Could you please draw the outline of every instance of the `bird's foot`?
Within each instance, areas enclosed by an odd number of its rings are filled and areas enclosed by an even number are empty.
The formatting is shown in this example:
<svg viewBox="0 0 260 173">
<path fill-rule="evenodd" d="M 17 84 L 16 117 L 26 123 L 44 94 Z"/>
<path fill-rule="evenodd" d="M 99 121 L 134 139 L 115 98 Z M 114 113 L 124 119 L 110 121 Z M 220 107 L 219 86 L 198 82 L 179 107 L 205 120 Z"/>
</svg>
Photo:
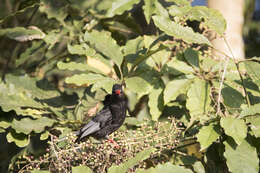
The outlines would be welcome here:
<svg viewBox="0 0 260 173">
<path fill-rule="evenodd" d="M 115 149 L 116 148 L 119 148 L 120 146 L 112 139 L 107 139 L 108 142 L 114 144 Z"/>
</svg>

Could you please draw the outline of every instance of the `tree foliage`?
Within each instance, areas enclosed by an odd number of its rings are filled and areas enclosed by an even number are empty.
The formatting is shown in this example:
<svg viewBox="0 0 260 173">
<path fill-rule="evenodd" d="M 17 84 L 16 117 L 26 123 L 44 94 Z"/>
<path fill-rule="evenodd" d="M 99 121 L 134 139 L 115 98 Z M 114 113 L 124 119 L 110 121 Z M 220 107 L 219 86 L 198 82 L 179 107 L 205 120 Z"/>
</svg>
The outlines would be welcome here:
<svg viewBox="0 0 260 173">
<path fill-rule="evenodd" d="M 23 170 L 31 170 L 35 172 L 52 171 L 91 172 L 95 170 L 111 172 L 125 172 L 129 171 L 144 172 L 207 172 L 211 170 L 219 170 L 223 172 L 259 172 L 259 139 L 260 133 L 259 104 L 260 90 L 259 58 L 256 57 L 239 62 L 232 61 L 232 57 L 223 55 L 223 60 L 216 60 L 212 53 L 214 49 L 210 42 L 209 32 L 223 38 L 226 27 L 225 20 L 217 10 L 199 6 L 193 8 L 188 0 L 113 0 L 109 1 L 95 0 L 88 1 L 80 0 L 75 1 L 63 0 L 31 0 L 29 1 L 5 1 L 2 6 L 11 6 L 13 11 L 3 10 L 0 14 L 0 44 L 1 48 L 0 57 L 1 73 L 2 77 L 0 85 L 0 131 L 3 143 L 12 143 L 12 149 L 16 151 L 11 157 L 0 163 L 3 170 L 18 171 L 23 166 Z M 115 83 L 123 83 L 130 102 L 129 116 L 118 134 L 114 136 L 118 141 L 126 141 L 127 151 L 110 149 L 96 157 L 101 160 L 87 160 L 80 157 L 77 161 L 69 159 L 73 156 L 68 146 L 76 150 L 87 146 L 74 145 L 72 140 L 60 142 L 57 138 L 66 138 L 73 131 L 79 128 L 86 120 L 100 109 L 100 102 Z M 90 158 L 104 147 L 88 139 L 87 147 L 94 147 L 93 150 L 87 148 L 82 155 Z M 98 163 L 104 158 L 108 159 L 103 166 Z M 68 161 L 64 167 L 63 162 L 68 154 Z M 41 143 L 41 147 L 34 147 L 37 143 Z"/>
</svg>

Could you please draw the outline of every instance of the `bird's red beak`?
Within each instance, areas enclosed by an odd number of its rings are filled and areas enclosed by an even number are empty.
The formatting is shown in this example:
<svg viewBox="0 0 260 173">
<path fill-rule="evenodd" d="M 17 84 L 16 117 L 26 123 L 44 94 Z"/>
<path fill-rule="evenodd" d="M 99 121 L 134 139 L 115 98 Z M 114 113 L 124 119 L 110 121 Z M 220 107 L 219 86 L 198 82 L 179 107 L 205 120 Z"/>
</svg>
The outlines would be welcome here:
<svg viewBox="0 0 260 173">
<path fill-rule="evenodd" d="M 120 96 L 121 90 L 117 89 L 119 90 L 115 90 L 115 92 L 118 96 L 119 94 Z"/>
</svg>

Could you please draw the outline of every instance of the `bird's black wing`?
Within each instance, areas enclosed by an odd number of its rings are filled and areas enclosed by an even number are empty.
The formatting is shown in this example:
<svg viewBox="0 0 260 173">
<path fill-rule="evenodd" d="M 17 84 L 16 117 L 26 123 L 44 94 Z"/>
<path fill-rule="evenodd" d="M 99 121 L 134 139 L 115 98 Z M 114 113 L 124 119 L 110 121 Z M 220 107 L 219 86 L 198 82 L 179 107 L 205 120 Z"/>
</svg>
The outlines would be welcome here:
<svg viewBox="0 0 260 173">
<path fill-rule="evenodd" d="M 108 106 L 105 106 L 101 111 L 97 113 L 95 117 L 93 117 L 91 121 L 88 122 L 85 126 L 75 133 L 78 137 L 77 141 L 79 141 L 84 138 L 98 131 L 108 122 L 112 120 L 112 115 L 110 110 Z"/>
</svg>

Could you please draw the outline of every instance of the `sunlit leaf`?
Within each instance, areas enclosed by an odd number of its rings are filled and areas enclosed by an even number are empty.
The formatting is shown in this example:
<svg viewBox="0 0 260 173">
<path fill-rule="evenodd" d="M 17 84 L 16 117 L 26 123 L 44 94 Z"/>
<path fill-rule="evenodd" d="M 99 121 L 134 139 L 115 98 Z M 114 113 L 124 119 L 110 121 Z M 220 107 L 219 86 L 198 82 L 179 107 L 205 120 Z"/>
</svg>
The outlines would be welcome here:
<svg viewBox="0 0 260 173">
<path fill-rule="evenodd" d="M 167 84 L 164 91 L 164 104 L 166 104 L 170 102 L 171 101 L 175 100 L 177 96 L 179 96 L 181 94 L 185 94 L 192 81 L 193 80 L 190 80 L 186 78 L 182 79 L 173 80 L 168 83 Z"/>
<path fill-rule="evenodd" d="M 236 146 L 235 145 L 234 143 L 230 142 L 224 142 L 225 148 L 225 150 L 224 155 L 227 161 L 227 165 L 230 172 L 241 173 L 258 173 L 259 171 L 259 159 L 257 155 L 256 148 L 252 147 L 246 140 L 242 140 L 240 145 Z"/>
<path fill-rule="evenodd" d="M 259 84 L 260 78 L 260 73 L 259 68 L 260 70 L 260 64 L 259 62 L 249 61 L 245 61 L 244 63 L 246 67 L 247 72 L 251 78 L 255 81 L 258 81 Z"/>
<path fill-rule="evenodd" d="M 22 133 L 17 133 L 13 130 L 11 130 L 6 136 L 7 140 L 9 143 L 13 142 L 19 147 L 24 147 L 28 145 L 30 140 L 29 141 L 29 137 L 26 135 Z"/>
<path fill-rule="evenodd" d="M 31 27 L 27 29 L 22 27 L 18 27 L 5 29 L 0 29 L 0 36 L 4 35 L 11 39 L 13 39 L 17 41 L 23 42 L 27 41 L 31 41 L 35 39 L 43 39 L 45 37 L 45 33 L 44 33 L 38 28 L 34 26 Z"/>
<path fill-rule="evenodd" d="M 139 0 L 118 0 L 112 3 L 112 8 L 110 8 L 107 14 L 107 17 L 112 17 L 116 15 L 120 15 L 124 13 L 124 12 L 129 10 L 132 9 L 133 5 L 138 3 L 141 1 Z"/>
<path fill-rule="evenodd" d="M 152 168 L 145 170 L 140 170 L 142 169 L 137 170 L 137 173 L 159 173 L 157 172 L 166 173 L 192 173 L 192 171 L 186 168 L 181 166 L 173 165 L 172 163 L 168 162 L 164 164 L 160 164 L 155 167 L 156 168 Z"/>
<path fill-rule="evenodd" d="M 148 158 L 152 153 L 153 152 L 156 150 L 152 148 L 149 149 L 147 149 L 138 153 L 135 157 L 131 158 L 125 162 L 117 166 L 115 165 L 111 166 L 108 170 L 108 173 L 124 173 L 130 168 L 131 168 L 140 162 Z"/>
<path fill-rule="evenodd" d="M 144 95 L 148 94 L 152 89 L 152 87 L 147 81 L 140 77 L 132 77 L 125 80 L 125 81 L 127 88 L 128 88 L 132 91 L 138 94 L 138 98 L 139 98 Z"/>
<path fill-rule="evenodd" d="M 92 173 L 92 171 L 89 167 L 85 166 L 75 166 L 77 167 L 72 167 L 72 173 L 84 173 L 82 172 L 87 173 Z"/>
<path fill-rule="evenodd" d="M 242 118 L 246 116 L 251 115 L 260 114 L 260 103 L 253 105 L 249 107 L 242 108 L 242 112 L 240 114 L 240 118 Z"/>
<path fill-rule="evenodd" d="M 164 107 L 163 104 L 164 106 L 163 99 L 163 88 L 159 86 L 157 87 L 155 87 L 150 93 L 148 97 L 149 97 L 148 105 L 150 110 L 150 113 L 152 117 L 152 120 L 157 121 L 160 116 L 162 113 Z"/>
<path fill-rule="evenodd" d="M 238 145 L 240 145 L 246 137 L 247 135 L 247 127 L 244 120 L 243 119 L 239 119 L 231 117 L 222 117 L 220 121 L 221 127 L 223 127 L 226 134 L 230 136 L 235 140 Z"/>
<path fill-rule="evenodd" d="M 34 120 L 30 118 L 23 118 L 20 120 L 13 119 L 15 120 L 13 120 L 11 125 L 14 130 L 18 133 L 30 134 L 33 131 L 37 133 L 44 131 L 45 127 L 49 127 L 53 125 L 55 122 L 55 120 L 45 117 L 41 117 L 41 118 Z"/>
<path fill-rule="evenodd" d="M 190 112 L 191 116 L 192 116 L 196 119 L 197 117 L 198 119 L 200 115 L 205 114 L 209 111 L 210 105 L 210 95 L 209 97 L 210 92 L 210 88 L 209 83 L 203 80 L 197 79 L 191 86 L 189 89 L 187 94 L 188 98 L 186 104 L 186 105 Z"/>
<path fill-rule="evenodd" d="M 159 29 L 163 31 L 167 34 L 176 38 L 177 39 L 181 39 L 186 42 L 189 43 L 194 43 L 211 45 L 211 44 L 208 39 L 201 34 L 197 33 L 196 33 L 189 27 L 185 27 L 175 22 L 170 20 L 170 18 L 166 18 L 161 16 L 154 16 L 152 17 L 155 24 Z"/>
<path fill-rule="evenodd" d="M 196 135 L 199 142 L 200 142 L 201 150 L 203 150 L 207 148 L 214 142 L 215 142 L 220 135 L 219 132 L 219 127 L 218 127 L 213 124 L 211 124 L 207 126 L 204 126 L 200 129 L 198 134 Z"/>
<path fill-rule="evenodd" d="M 118 44 L 116 42 L 111 36 L 110 34 L 104 31 L 100 32 L 99 32 L 95 30 L 91 32 L 86 32 L 84 38 L 85 41 L 90 42 L 91 45 L 94 45 L 95 49 L 103 54 L 108 58 L 111 59 L 120 67 L 121 64 L 123 60 L 123 55 Z M 105 39 L 105 43 L 104 41 Z"/>
<path fill-rule="evenodd" d="M 151 18 L 151 17 L 155 12 L 156 8 L 155 7 L 155 2 L 158 0 L 144 0 L 144 4 L 143 8 L 146 21 L 149 25 Z"/>
</svg>

